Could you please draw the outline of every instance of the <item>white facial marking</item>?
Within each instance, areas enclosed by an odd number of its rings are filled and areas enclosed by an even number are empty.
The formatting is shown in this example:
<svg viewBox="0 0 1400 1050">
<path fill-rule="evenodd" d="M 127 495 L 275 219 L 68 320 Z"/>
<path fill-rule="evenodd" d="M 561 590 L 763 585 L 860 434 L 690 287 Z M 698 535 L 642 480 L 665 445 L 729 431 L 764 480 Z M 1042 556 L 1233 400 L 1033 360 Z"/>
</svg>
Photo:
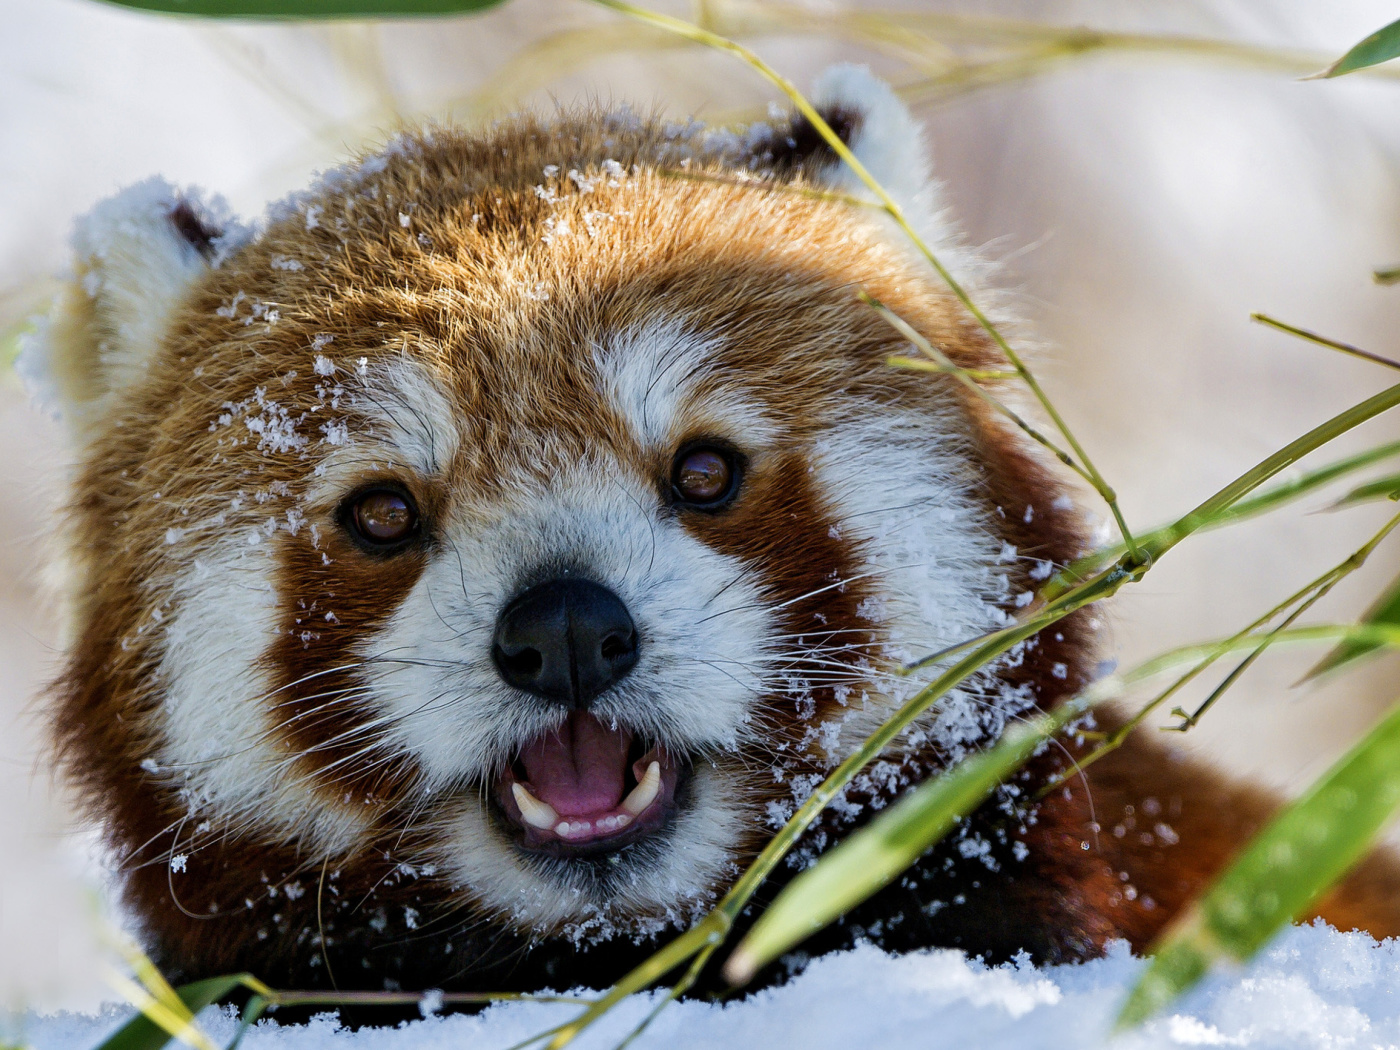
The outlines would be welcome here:
<svg viewBox="0 0 1400 1050">
<path fill-rule="evenodd" d="M 212 813 L 221 832 L 244 830 L 291 840 L 328 854 L 348 852 L 364 830 L 363 819 L 352 809 L 322 804 L 292 763 L 292 754 L 279 746 L 278 713 L 293 696 L 308 697 L 317 693 L 315 681 L 276 693 L 259 661 L 277 636 L 278 599 L 272 580 L 275 562 L 268 547 L 247 545 L 232 536 L 184 571 L 172 587 L 174 613 L 165 620 L 163 675 L 166 681 L 162 746 L 157 766 L 184 793 L 191 812 Z"/>
<path fill-rule="evenodd" d="M 599 391 L 623 417 L 640 446 L 650 449 L 671 449 L 687 431 L 704 430 L 711 436 L 733 436 L 756 448 L 768 444 L 774 433 L 752 401 L 730 387 L 712 384 L 712 357 L 717 341 L 691 333 L 675 322 L 659 322 L 616 335 L 594 353 Z"/>
<path fill-rule="evenodd" d="M 941 423 L 925 414 L 872 405 L 851 407 L 846 422 L 831 429 L 818 441 L 816 470 L 823 490 L 838 515 L 837 532 L 867 557 L 854 574 L 864 577 L 879 597 L 861 604 L 858 612 L 880 628 L 886 657 L 895 663 L 915 659 L 1005 625 L 1005 614 L 999 606 L 1010 594 L 1004 568 L 997 568 L 1003 545 L 973 492 L 977 477 L 973 455 L 960 436 L 964 427 L 951 411 Z M 1007 719 L 1030 705 L 1030 698 L 1005 695 L 1006 686 L 987 676 L 970 680 L 939 703 L 920 723 L 923 730 L 946 755 L 955 758 L 999 735 Z M 922 679 L 877 675 L 862 704 L 854 696 L 838 732 L 826 741 L 831 761 L 842 759 L 924 683 Z M 980 695 L 990 688 L 998 695 Z"/>
<path fill-rule="evenodd" d="M 395 450 L 403 461 L 422 478 L 436 477 L 450 464 L 458 446 L 458 429 L 450 400 L 431 377 L 407 359 L 399 359 L 361 378 L 348 399 L 351 405 L 375 421 L 377 434 Z"/>
</svg>

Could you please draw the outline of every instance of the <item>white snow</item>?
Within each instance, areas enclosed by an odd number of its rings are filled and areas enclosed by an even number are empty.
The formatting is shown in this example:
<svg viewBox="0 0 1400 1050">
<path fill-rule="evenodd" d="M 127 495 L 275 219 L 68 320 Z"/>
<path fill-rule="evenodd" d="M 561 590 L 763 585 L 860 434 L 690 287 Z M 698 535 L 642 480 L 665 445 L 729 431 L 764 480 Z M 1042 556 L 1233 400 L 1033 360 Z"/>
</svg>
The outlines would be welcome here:
<svg viewBox="0 0 1400 1050">
<path fill-rule="evenodd" d="M 988 968 L 952 950 L 893 956 L 870 946 L 820 958 L 790 984 L 721 1005 L 692 1001 L 671 1005 L 633 1046 L 671 1050 L 800 1048 L 804 1050 L 975 1048 L 979 1050 L 1087 1050 L 1111 1046 L 1116 1050 L 1212 1046 L 1259 1048 L 1368 1048 L 1400 1046 L 1400 946 L 1358 933 L 1340 933 L 1320 925 L 1291 929 L 1246 970 L 1216 974 L 1179 1004 L 1176 1010 L 1119 1039 L 1110 1039 L 1110 1026 L 1128 988 L 1146 965 L 1120 945 L 1105 958 L 1085 964 L 1038 969 L 1028 964 Z M 501 1050 L 573 1017 L 577 1005 L 506 1002 L 476 1015 L 435 1015 L 436 999 L 425 1005 L 425 1018 L 394 1027 L 346 1032 L 329 1013 L 299 1027 L 264 1020 L 243 1042 L 247 1050 Z M 129 1012 L 111 1006 L 98 1016 L 59 1014 L 21 1018 L 12 1033 L 33 1050 L 92 1050 Z M 655 1004 L 657 993 L 629 999 L 573 1044 L 581 1050 L 603 1050 L 617 1045 Z M 237 1026 L 232 1013 L 211 1007 L 199 1020 L 216 1045 L 227 1045 Z"/>
</svg>

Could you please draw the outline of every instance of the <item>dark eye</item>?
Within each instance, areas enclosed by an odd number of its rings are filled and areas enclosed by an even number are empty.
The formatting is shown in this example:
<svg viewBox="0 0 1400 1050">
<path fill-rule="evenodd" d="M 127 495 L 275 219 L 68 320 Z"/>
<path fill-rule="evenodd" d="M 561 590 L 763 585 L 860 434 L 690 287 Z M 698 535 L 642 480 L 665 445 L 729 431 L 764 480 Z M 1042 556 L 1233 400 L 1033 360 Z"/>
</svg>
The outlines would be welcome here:
<svg viewBox="0 0 1400 1050">
<path fill-rule="evenodd" d="M 729 502 L 736 490 L 739 472 L 734 455 L 727 450 L 711 446 L 699 446 L 684 450 L 676 456 L 673 466 L 672 477 L 673 498 L 677 502 L 697 509 L 715 509 Z"/>
<path fill-rule="evenodd" d="M 419 519 L 416 507 L 411 497 L 402 491 L 389 488 L 376 488 L 353 497 L 346 514 L 346 524 L 358 539 L 369 546 L 383 548 L 394 547 L 416 534 Z"/>
</svg>

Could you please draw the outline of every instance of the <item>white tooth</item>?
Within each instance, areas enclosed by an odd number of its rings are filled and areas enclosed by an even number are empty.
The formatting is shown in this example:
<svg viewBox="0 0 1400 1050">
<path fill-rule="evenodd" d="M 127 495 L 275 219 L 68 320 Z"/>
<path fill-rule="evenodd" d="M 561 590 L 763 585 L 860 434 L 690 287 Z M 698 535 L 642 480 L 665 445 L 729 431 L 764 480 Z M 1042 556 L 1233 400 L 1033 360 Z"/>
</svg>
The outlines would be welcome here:
<svg viewBox="0 0 1400 1050">
<path fill-rule="evenodd" d="M 530 826 L 540 829 L 550 829 L 559 819 L 557 812 L 548 804 L 538 799 L 516 781 L 512 786 L 512 793 L 523 818 Z"/>
<path fill-rule="evenodd" d="M 638 785 L 622 802 L 622 808 L 634 817 L 642 814 L 655 800 L 659 793 L 661 779 L 659 761 L 652 761 Z"/>
<path fill-rule="evenodd" d="M 569 834 L 570 826 L 567 821 L 561 821 L 554 829 L 556 833 L 562 837 L 566 837 Z"/>
</svg>

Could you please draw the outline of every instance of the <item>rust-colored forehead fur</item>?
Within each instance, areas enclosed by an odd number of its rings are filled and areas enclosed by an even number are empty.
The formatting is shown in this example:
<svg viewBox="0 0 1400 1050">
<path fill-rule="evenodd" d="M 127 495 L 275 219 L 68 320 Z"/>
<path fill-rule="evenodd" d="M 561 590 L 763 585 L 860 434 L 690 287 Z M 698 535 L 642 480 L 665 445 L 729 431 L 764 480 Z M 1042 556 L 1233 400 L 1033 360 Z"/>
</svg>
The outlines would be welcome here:
<svg viewBox="0 0 1400 1050">
<path fill-rule="evenodd" d="M 622 448 L 628 437 L 608 415 L 595 387 L 594 353 L 620 335 L 662 323 L 714 342 L 712 382 L 738 381 L 796 438 L 820 423 L 830 394 L 928 397 L 929 381 L 880 368 L 883 353 L 901 342 L 855 295 L 862 288 L 884 300 L 939 342 L 962 349 L 982 345 L 941 295 L 929 287 L 861 210 L 753 185 L 730 185 L 693 177 L 718 164 L 678 165 L 684 145 L 651 126 L 609 133 L 593 114 L 550 127 L 529 121 L 477 138 L 442 130 L 398 144 L 382 171 L 351 176 L 348 184 L 311 199 L 208 281 L 177 323 L 177 338 L 189 363 L 208 355 L 202 386 L 214 400 L 238 401 L 270 382 L 268 397 L 313 414 L 321 402 L 312 365 L 318 335 L 335 338 L 324 352 L 338 362 L 408 355 L 427 367 L 452 399 L 464 440 L 462 469 L 488 486 L 504 454 L 548 437 L 540 451 L 574 457 L 605 439 Z M 208 407 L 187 388 L 180 391 L 180 407 L 208 413 Z"/>
</svg>

